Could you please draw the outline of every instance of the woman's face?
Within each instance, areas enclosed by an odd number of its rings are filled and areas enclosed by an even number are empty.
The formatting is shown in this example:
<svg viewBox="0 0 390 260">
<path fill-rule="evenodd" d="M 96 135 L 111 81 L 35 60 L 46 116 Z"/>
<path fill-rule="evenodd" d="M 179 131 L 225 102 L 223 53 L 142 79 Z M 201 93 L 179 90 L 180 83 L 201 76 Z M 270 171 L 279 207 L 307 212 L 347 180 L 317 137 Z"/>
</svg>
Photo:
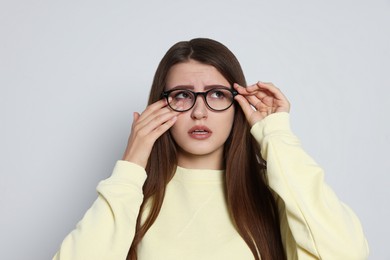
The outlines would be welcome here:
<svg viewBox="0 0 390 260">
<path fill-rule="evenodd" d="M 183 112 L 179 115 L 176 122 L 170 129 L 171 134 L 178 146 L 178 164 L 183 167 L 190 168 L 206 168 L 221 169 L 224 167 L 222 161 L 224 144 L 230 133 L 234 118 L 234 105 L 223 111 L 213 111 L 208 108 L 203 97 L 199 95 L 196 100 L 195 104 L 189 111 Z M 169 71 L 167 77 L 166 90 L 184 86 L 184 88 L 197 92 L 203 92 L 216 85 L 230 87 L 229 83 L 215 67 L 192 60 L 174 65 Z"/>
</svg>

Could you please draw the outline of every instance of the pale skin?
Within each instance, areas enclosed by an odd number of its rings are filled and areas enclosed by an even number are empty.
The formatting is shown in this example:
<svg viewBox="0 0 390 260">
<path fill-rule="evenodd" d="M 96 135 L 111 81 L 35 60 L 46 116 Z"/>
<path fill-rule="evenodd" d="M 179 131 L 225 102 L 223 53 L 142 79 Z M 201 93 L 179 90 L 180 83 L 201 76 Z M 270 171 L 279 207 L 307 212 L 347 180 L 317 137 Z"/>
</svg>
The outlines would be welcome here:
<svg viewBox="0 0 390 260">
<path fill-rule="evenodd" d="M 162 99 L 148 106 L 141 114 L 134 112 L 134 118 L 127 146 L 122 159 L 139 165 L 145 168 L 153 146 L 155 142 L 160 136 L 171 128 L 175 123 L 180 113 L 173 111 L 167 107 L 167 101 Z M 280 90 L 271 83 L 258 82 L 245 88 L 237 84 L 233 86 L 239 94 L 235 98 L 242 109 L 250 126 L 252 126 L 266 117 L 271 114 L 279 112 L 290 112 L 290 103 Z"/>
<path fill-rule="evenodd" d="M 200 169 L 219 170 L 224 169 L 223 155 L 224 145 L 230 133 L 234 121 L 235 107 L 231 106 L 226 110 L 218 112 L 208 108 L 204 98 L 199 96 L 190 110 L 180 113 L 175 123 L 169 130 L 171 135 L 177 146 L 177 165 L 189 169 Z M 215 67 L 192 60 L 177 64 L 170 68 L 166 78 L 166 83 L 165 90 L 180 89 L 184 88 L 189 89 L 195 92 L 204 92 L 216 85 L 223 86 L 231 86 L 225 78 Z M 193 134 L 194 128 L 199 128 L 206 127 L 211 135 L 206 138 L 199 140 L 196 134 Z"/>
</svg>

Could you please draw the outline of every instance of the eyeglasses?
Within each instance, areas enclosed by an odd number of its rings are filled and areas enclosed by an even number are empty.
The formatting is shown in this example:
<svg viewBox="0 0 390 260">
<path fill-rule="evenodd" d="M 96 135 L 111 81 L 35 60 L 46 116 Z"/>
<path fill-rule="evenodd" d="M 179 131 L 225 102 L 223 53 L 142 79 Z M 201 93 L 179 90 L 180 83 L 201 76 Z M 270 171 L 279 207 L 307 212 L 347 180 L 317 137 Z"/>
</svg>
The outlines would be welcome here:
<svg viewBox="0 0 390 260">
<path fill-rule="evenodd" d="M 223 87 L 217 87 L 209 90 L 205 92 L 194 92 L 190 90 L 184 89 L 177 89 L 166 91 L 162 94 L 166 99 L 170 108 L 175 111 L 180 112 L 184 112 L 190 110 L 194 105 L 199 94 L 203 97 L 208 108 L 214 111 L 223 111 L 228 109 L 234 102 L 234 97 L 239 94 L 237 91 Z"/>
</svg>

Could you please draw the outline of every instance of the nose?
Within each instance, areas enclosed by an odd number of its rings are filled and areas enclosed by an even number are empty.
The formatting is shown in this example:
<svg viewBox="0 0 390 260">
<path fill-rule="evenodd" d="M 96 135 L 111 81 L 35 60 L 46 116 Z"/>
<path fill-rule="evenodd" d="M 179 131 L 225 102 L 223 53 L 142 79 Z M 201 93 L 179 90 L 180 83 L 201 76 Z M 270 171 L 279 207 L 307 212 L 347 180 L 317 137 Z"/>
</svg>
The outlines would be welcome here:
<svg viewBox="0 0 390 260">
<path fill-rule="evenodd" d="M 198 119 L 207 118 L 207 115 L 208 111 L 207 106 L 203 97 L 199 95 L 200 96 L 197 96 L 194 106 L 191 111 L 191 117 L 194 119 Z"/>
</svg>

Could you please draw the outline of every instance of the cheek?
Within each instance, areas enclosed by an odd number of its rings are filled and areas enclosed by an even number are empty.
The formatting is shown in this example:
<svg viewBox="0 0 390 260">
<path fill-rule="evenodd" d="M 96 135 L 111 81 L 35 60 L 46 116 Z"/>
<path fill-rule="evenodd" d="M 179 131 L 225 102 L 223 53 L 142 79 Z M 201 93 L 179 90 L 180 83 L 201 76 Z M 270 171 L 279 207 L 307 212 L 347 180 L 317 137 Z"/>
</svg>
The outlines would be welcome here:
<svg viewBox="0 0 390 260">
<path fill-rule="evenodd" d="M 233 124 L 235 115 L 235 111 L 233 107 L 231 108 L 233 109 L 229 110 L 229 113 L 227 113 L 225 120 L 227 124 L 228 122 L 230 129 Z"/>
<path fill-rule="evenodd" d="M 227 121 L 229 122 L 229 126 L 227 127 L 229 130 L 229 135 L 230 133 L 233 125 L 234 119 L 234 112 L 229 119 Z"/>
<path fill-rule="evenodd" d="M 229 136 L 229 135 L 231 131 L 234 120 L 234 116 L 235 114 L 233 109 L 232 111 L 230 111 L 223 116 L 220 117 L 215 120 L 216 124 L 221 130 L 221 132 L 225 135 Z"/>
</svg>

